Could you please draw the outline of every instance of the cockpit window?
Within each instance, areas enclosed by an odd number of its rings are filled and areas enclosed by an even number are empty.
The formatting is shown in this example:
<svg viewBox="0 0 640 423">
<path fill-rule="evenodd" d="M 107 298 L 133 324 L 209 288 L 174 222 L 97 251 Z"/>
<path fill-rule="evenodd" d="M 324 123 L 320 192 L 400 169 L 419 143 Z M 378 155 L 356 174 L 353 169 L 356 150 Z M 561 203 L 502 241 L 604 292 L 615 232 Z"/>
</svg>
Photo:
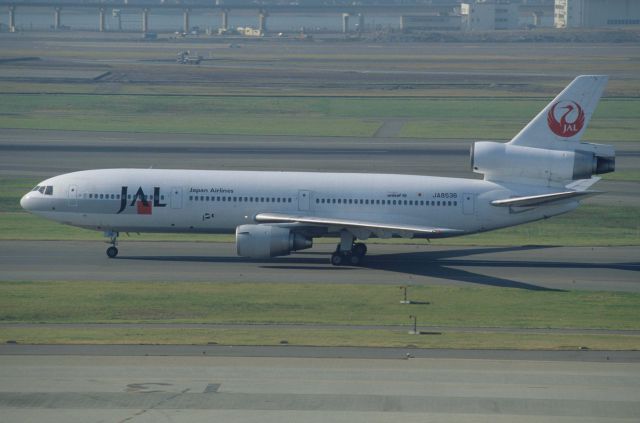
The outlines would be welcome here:
<svg viewBox="0 0 640 423">
<path fill-rule="evenodd" d="M 35 192 L 33 191 L 38 191 L 40 188 L 40 186 L 36 186 L 30 191 Z"/>
<path fill-rule="evenodd" d="M 44 186 L 40 186 L 38 190 L 40 193 L 44 193 L 46 187 Z"/>
<path fill-rule="evenodd" d="M 53 186 L 46 186 L 46 188 L 44 194 L 47 195 L 53 195 Z"/>
</svg>

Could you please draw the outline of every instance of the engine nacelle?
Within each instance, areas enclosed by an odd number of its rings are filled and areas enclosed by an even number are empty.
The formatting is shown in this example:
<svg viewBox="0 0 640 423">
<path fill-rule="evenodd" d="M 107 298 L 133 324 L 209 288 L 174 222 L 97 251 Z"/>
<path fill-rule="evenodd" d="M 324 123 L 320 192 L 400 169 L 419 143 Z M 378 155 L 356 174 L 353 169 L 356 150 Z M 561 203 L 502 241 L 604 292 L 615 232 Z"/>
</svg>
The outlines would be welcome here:
<svg viewBox="0 0 640 423">
<path fill-rule="evenodd" d="M 236 228 L 236 240 L 237 254 L 240 256 L 254 258 L 266 258 L 291 254 L 289 252 L 305 249 L 312 247 L 312 239 L 307 238 L 288 229 L 266 224 L 259 225 L 241 225 Z"/>
<path fill-rule="evenodd" d="M 581 143 L 580 146 L 586 148 L 573 151 L 553 150 L 513 145 L 494 142 L 475 142 L 471 149 L 471 165 L 473 172 L 484 174 L 487 180 L 504 180 L 504 177 L 554 181 L 559 182 L 591 178 L 592 175 L 613 172 L 615 168 L 615 154 L 612 147 L 603 145 Z"/>
</svg>

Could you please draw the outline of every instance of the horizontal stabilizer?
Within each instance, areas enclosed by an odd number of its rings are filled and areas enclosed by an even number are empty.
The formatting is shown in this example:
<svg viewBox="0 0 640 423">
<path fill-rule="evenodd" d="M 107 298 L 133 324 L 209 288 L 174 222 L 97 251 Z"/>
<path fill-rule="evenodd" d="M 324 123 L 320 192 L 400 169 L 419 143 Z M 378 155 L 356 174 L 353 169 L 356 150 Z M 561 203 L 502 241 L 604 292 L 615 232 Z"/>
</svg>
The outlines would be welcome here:
<svg viewBox="0 0 640 423">
<path fill-rule="evenodd" d="M 583 179 L 574 181 L 567 185 L 566 184 L 566 188 L 577 191 L 585 191 L 603 178 L 596 176 L 594 176 L 589 179 Z"/>
<path fill-rule="evenodd" d="M 408 232 L 425 235 L 441 236 L 456 233 L 462 233 L 463 231 L 454 229 L 430 227 L 418 225 L 396 224 L 349 219 L 328 217 L 293 215 L 278 213 L 261 213 L 255 216 L 256 221 L 264 223 L 298 223 L 322 226 L 331 226 L 361 228 L 368 228 L 374 230 L 382 230 L 394 232 Z"/>
<path fill-rule="evenodd" d="M 598 191 L 569 191 L 567 192 L 562 192 L 547 194 L 511 198 L 500 200 L 495 200 L 490 203 L 494 206 L 505 207 L 534 207 L 546 205 L 571 199 L 581 199 L 602 193 Z"/>
</svg>

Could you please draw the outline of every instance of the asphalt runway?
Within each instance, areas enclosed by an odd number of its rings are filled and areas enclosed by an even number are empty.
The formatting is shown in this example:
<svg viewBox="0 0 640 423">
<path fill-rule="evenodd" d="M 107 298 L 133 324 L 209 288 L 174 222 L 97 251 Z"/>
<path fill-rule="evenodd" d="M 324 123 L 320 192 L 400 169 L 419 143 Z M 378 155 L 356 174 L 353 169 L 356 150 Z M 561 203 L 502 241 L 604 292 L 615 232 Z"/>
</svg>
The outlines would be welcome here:
<svg viewBox="0 0 640 423">
<path fill-rule="evenodd" d="M 589 361 L 571 360 L 551 361 L 463 358 L 334 358 L 288 357 L 189 356 L 73 355 L 3 355 L 0 361 L 0 410 L 3 422 L 43 421 L 68 423 L 109 421 L 128 422 L 189 421 L 262 422 L 302 421 L 309 422 L 451 422 L 615 422 L 636 421 L 640 413 L 640 364 L 636 361 Z"/>
<path fill-rule="evenodd" d="M 320 244 L 312 249 L 285 257 L 268 260 L 254 260 L 237 257 L 233 243 L 137 242 L 124 240 L 119 247 L 120 253 L 117 259 L 108 259 L 105 254 L 106 244 L 100 242 L 42 241 L 0 241 L 0 281 L 58 281 L 62 280 L 103 281 L 148 281 L 263 282 L 381 284 L 401 285 L 408 284 L 449 284 L 473 286 L 494 286 L 533 290 L 591 290 L 640 292 L 640 247 L 449 247 L 422 245 L 399 245 L 369 244 L 369 252 L 362 267 L 336 267 L 329 264 L 329 256 L 334 247 L 332 244 Z"/>
</svg>

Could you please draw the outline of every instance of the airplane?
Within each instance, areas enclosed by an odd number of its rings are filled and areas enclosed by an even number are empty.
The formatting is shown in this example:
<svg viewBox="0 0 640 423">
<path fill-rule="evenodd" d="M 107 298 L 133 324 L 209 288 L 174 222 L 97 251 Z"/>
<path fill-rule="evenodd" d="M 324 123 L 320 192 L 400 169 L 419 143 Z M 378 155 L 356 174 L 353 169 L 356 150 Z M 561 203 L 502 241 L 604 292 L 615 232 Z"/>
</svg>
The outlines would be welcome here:
<svg viewBox="0 0 640 423">
<path fill-rule="evenodd" d="M 584 75 L 577 77 L 509 142 L 477 141 L 471 147 L 471 171 L 483 175 L 483 180 L 394 174 L 140 169 L 107 169 L 79 171 L 56 176 L 41 182 L 20 200 L 21 207 L 32 213 L 65 224 L 104 232 L 111 246 L 105 251 L 110 259 L 118 256 L 117 239 L 121 232 L 235 233 L 237 254 L 244 257 L 265 259 L 312 247 L 314 237 L 339 236 L 339 244 L 329 260 L 334 265 L 360 265 L 367 251 L 364 241 L 372 237 L 439 238 L 459 236 L 513 226 L 562 214 L 576 209 L 584 198 L 600 193 L 588 189 L 605 173 L 615 171 L 615 152 L 613 146 L 580 142 L 609 78 L 601 75 Z"/>
</svg>

